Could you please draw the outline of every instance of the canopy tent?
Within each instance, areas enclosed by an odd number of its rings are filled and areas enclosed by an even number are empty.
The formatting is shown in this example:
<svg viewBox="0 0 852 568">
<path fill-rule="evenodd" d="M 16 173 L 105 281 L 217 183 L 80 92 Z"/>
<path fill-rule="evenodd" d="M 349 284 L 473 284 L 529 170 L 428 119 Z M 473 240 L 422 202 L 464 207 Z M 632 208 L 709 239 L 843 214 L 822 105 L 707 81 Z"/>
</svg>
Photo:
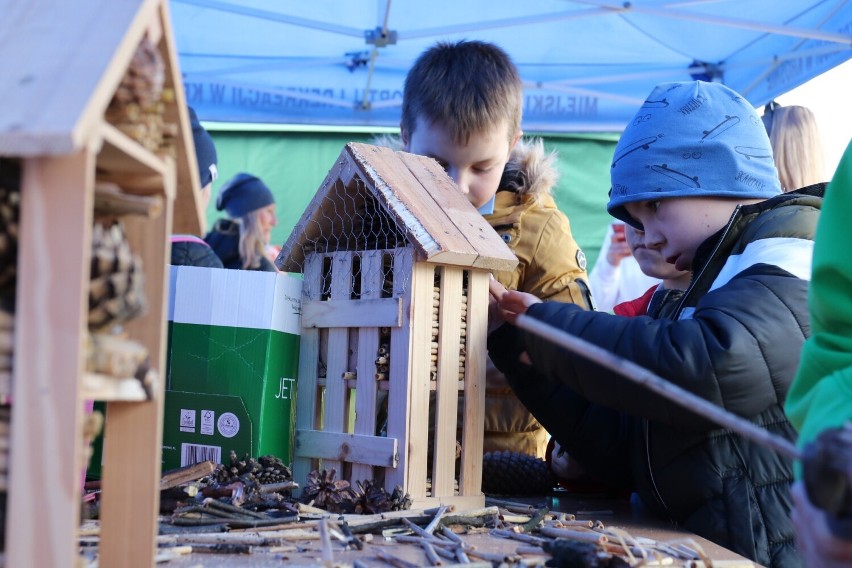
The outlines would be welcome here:
<svg viewBox="0 0 852 568">
<path fill-rule="evenodd" d="M 204 121 L 309 124 L 376 128 L 398 126 L 404 76 L 417 55 L 438 40 L 478 39 L 497 43 L 510 54 L 519 67 L 525 86 L 524 129 L 541 132 L 620 131 L 656 83 L 696 78 L 725 82 L 757 107 L 852 57 L 852 3 L 847 0 L 649 0 L 619 3 L 608 0 L 422 0 L 313 0 L 309 2 L 281 2 L 277 0 L 171 0 L 175 35 L 188 101 Z"/>
</svg>

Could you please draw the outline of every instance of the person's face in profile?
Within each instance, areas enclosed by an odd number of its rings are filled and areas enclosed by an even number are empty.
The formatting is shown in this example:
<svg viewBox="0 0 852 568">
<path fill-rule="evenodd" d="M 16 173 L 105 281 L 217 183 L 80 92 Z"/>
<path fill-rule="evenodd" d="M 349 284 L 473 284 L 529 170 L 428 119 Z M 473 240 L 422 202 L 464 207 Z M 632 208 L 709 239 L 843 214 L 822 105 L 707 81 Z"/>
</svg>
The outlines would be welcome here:
<svg viewBox="0 0 852 568">
<path fill-rule="evenodd" d="M 273 203 L 258 211 L 258 221 L 263 234 L 265 243 L 269 244 L 271 240 L 271 229 L 277 225 L 276 205 Z"/>
</svg>

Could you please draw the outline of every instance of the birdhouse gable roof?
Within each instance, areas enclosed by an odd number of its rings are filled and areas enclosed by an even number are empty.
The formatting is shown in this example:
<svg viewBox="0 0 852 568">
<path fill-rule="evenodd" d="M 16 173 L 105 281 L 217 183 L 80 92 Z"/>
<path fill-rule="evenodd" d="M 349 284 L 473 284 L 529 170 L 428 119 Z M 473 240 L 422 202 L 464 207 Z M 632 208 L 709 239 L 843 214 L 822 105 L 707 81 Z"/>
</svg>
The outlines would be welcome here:
<svg viewBox="0 0 852 568">
<path fill-rule="evenodd" d="M 300 272 L 307 251 L 364 250 L 394 248 L 393 243 L 404 241 L 415 248 L 419 259 L 436 263 L 500 271 L 513 269 L 517 264 L 517 258 L 478 211 L 471 205 L 438 163 L 430 158 L 361 143 L 349 143 L 345 147 L 291 233 L 275 262 L 278 267 L 289 272 Z"/>
</svg>

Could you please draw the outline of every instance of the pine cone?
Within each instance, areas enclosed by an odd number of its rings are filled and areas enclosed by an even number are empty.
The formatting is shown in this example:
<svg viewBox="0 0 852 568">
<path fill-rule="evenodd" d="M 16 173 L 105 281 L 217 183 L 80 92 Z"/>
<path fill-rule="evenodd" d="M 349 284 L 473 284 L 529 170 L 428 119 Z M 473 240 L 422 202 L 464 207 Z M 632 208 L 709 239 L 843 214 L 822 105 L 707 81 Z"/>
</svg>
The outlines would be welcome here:
<svg viewBox="0 0 852 568">
<path fill-rule="evenodd" d="M 301 503 L 309 503 L 313 501 L 313 505 L 333 513 L 343 513 L 348 509 L 352 509 L 355 500 L 354 493 L 347 480 L 335 480 L 336 469 L 329 470 L 314 470 L 309 473 L 301 498 Z"/>
<path fill-rule="evenodd" d="M 484 494 L 501 495 L 536 495 L 549 494 L 555 486 L 555 480 L 545 461 L 534 456 L 505 450 L 496 452 L 487 452 L 483 458 L 483 476 L 482 489 Z"/>
</svg>

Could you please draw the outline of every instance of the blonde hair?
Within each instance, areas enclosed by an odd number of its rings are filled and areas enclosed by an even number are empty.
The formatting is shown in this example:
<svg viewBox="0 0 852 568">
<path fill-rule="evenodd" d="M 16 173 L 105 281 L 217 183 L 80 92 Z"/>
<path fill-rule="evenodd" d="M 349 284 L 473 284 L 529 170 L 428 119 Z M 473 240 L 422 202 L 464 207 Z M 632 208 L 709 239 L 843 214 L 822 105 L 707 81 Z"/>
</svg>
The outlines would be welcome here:
<svg viewBox="0 0 852 568">
<path fill-rule="evenodd" d="M 827 181 L 825 177 L 825 163 L 824 150 L 815 117 L 810 109 L 802 106 L 780 106 L 773 110 L 770 133 L 770 141 L 773 151 L 775 163 L 783 192 L 791 191 L 817 183 Z"/>
<path fill-rule="evenodd" d="M 255 269 L 259 267 L 267 245 L 259 221 L 260 209 L 250 212 L 236 220 L 240 228 L 239 247 L 239 251 L 243 264 L 243 269 Z"/>
</svg>

